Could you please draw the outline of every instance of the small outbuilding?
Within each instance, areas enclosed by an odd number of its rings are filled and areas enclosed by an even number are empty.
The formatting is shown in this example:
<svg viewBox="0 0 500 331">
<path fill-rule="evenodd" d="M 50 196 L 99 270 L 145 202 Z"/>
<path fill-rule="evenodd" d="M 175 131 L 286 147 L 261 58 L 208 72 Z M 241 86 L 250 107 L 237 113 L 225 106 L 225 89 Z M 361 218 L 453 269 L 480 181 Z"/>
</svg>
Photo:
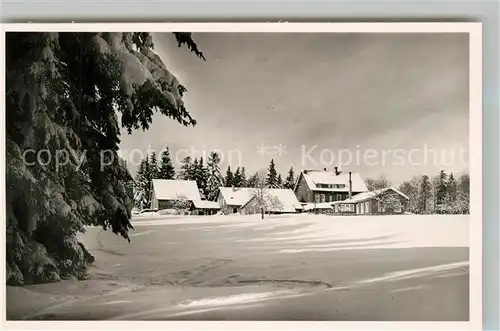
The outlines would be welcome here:
<svg viewBox="0 0 500 331">
<path fill-rule="evenodd" d="M 213 215 L 220 211 L 220 206 L 218 202 L 214 201 L 202 200 L 195 200 L 191 202 L 191 207 L 190 209 L 193 215 Z"/>
<path fill-rule="evenodd" d="M 342 201 L 338 201 L 333 203 L 335 214 L 375 215 L 388 214 L 401 214 L 406 211 L 408 204 L 409 197 L 400 191 L 393 187 L 389 187 L 359 194 L 349 199 Z"/>
</svg>

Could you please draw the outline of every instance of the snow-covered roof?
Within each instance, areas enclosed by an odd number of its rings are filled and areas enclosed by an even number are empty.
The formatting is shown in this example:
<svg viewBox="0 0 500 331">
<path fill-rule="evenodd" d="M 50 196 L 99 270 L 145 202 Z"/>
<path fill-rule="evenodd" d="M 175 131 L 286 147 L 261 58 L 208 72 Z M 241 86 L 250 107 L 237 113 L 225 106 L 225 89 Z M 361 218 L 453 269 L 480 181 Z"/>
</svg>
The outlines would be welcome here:
<svg viewBox="0 0 500 331">
<path fill-rule="evenodd" d="M 195 208 L 200 209 L 220 209 L 220 205 L 216 202 L 215 201 L 201 200 L 194 200 L 193 203 Z"/>
<path fill-rule="evenodd" d="M 304 205 L 304 211 L 307 211 L 317 209 L 333 209 L 331 202 L 325 202 L 321 203 L 308 203 Z"/>
<path fill-rule="evenodd" d="M 335 202 L 338 203 L 354 203 L 373 198 L 389 190 L 392 190 L 406 199 L 409 199 L 409 197 L 394 187 L 390 187 L 384 188 L 368 192 L 361 193 L 354 196 L 350 199 L 347 199 L 343 201 Z"/>
<path fill-rule="evenodd" d="M 195 181 L 181 180 L 152 179 L 153 187 L 156 199 L 161 200 L 176 200 L 182 197 L 182 198 L 193 201 L 197 200 L 201 200 L 199 190 Z"/>
<path fill-rule="evenodd" d="M 219 194 L 221 194 L 225 201 L 227 205 L 234 206 L 240 206 L 244 204 L 250 200 L 254 196 L 255 188 L 247 188 L 219 187 Z"/>
<path fill-rule="evenodd" d="M 302 172 L 302 173 L 308 185 L 311 190 L 319 191 L 332 192 L 332 191 L 339 192 L 349 192 L 349 172 L 339 172 L 337 175 L 334 171 L 326 170 L 306 170 Z M 356 172 L 351 173 L 352 188 L 352 192 L 364 192 L 368 191 L 365 183 L 360 174 Z M 335 185 L 344 185 L 344 187 L 340 187 L 328 188 L 318 187 L 318 184 Z"/>
<path fill-rule="evenodd" d="M 266 202 L 267 211 L 272 212 L 296 212 L 297 209 L 304 209 L 294 193 L 291 189 L 265 189 L 263 197 Z M 243 208 L 248 203 L 253 199 L 249 199 L 242 207 Z M 276 203 L 273 203 L 273 199 L 275 199 Z"/>
</svg>

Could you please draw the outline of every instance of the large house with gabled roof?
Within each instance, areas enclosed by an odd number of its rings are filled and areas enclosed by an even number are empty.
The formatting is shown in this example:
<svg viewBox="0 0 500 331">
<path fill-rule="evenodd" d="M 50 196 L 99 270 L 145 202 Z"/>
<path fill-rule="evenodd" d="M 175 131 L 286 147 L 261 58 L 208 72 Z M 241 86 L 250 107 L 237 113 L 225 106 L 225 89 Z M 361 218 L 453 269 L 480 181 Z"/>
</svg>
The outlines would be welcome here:
<svg viewBox="0 0 500 331">
<path fill-rule="evenodd" d="M 322 170 L 304 170 L 300 173 L 293 191 L 301 203 L 325 203 L 345 200 L 363 192 L 368 192 L 366 185 L 360 174 L 356 172 L 340 172 L 336 166 L 333 170 L 324 169 Z"/>
</svg>

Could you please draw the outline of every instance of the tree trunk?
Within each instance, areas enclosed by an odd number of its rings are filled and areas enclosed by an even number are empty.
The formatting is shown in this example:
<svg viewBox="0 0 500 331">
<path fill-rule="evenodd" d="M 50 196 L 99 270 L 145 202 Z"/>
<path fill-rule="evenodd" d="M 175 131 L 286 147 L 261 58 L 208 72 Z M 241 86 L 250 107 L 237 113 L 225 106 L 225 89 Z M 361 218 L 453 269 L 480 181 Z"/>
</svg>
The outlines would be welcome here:
<svg viewBox="0 0 500 331">
<path fill-rule="evenodd" d="M 265 209 L 261 208 L 261 219 L 264 219 L 264 210 Z"/>
</svg>

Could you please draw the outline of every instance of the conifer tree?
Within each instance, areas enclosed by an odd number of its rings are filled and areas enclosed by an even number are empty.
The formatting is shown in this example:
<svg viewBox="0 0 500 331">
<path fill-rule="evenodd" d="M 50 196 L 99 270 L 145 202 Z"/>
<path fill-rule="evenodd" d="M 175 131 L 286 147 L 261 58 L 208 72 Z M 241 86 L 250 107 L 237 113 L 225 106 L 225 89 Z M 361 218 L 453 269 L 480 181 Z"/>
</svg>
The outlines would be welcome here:
<svg viewBox="0 0 500 331">
<path fill-rule="evenodd" d="M 259 181 L 259 174 L 257 171 L 256 173 L 249 177 L 249 179 L 247 181 L 247 187 L 252 188 L 256 188 Z"/>
<path fill-rule="evenodd" d="M 192 174 L 193 172 L 193 167 L 192 160 L 191 156 L 186 156 L 181 162 L 180 171 L 178 175 L 178 179 L 183 180 L 192 180 L 193 176 Z"/>
<path fill-rule="evenodd" d="M 236 187 L 242 187 L 241 183 L 242 179 L 241 176 L 240 167 L 237 167 L 237 168 L 234 174 L 233 181 L 233 186 Z"/>
<path fill-rule="evenodd" d="M 174 179 L 175 177 L 175 169 L 172 163 L 170 152 L 168 147 L 166 147 L 164 151 L 162 151 L 159 170 L 158 177 L 161 179 Z"/>
<path fill-rule="evenodd" d="M 274 159 L 272 159 L 269 165 L 269 166 L 266 179 L 266 185 L 270 188 L 278 188 L 279 183 L 278 182 L 278 175 L 276 170 L 275 167 Z"/>
<path fill-rule="evenodd" d="M 284 188 L 291 189 L 293 190 L 295 185 L 295 177 L 293 167 L 290 167 L 288 174 L 285 180 L 284 187 Z"/>
<path fill-rule="evenodd" d="M 240 187 L 247 187 L 247 182 L 245 166 L 241 168 L 240 177 Z"/>
<path fill-rule="evenodd" d="M 151 159 L 149 155 L 146 155 L 144 159 L 142 159 L 136 176 L 136 198 L 137 200 L 136 205 L 143 209 L 150 208 L 150 197 L 152 180 L 151 179 L 151 168 L 150 161 Z"/>
<path fill-rule="evenodd" d="M 204 165 L 203 158 L 204 157 L 200 157 L 200 159 L 195 158 L 192 168 L 192 176 L 191 180 L 195 180 L 199 189 L 201 194 L 205 196 L 207 195 L 206 187 L 207 185 L 207 176 L 208 178 L 207 170 Z"/>
<path fill-rule="evenodd" d="M 435 199 L 436 203 L 438 206 L 443 205 L 446 199 L 448 189 L 447 188 L 447 176 L 444 170 L 441 170 L 437 179 L 436 191 L 436 195 Z"/>
<path fill-rule="evenodd" d="M 6 249 L 7 283 L 13 285 L 57 281 L 63 278 L 86 278 L 87 268 L 94 259 L 76 237 L 88 226 L 101 226 L 129 240 L 128 231 L 133 228 L 130 222 L 132 203 L 124 184 L 131 179 L 130 172 L 120 164 L 118 156 L 121 128 L 129 133 L 138 129 L 147 130 L 156 111 L 186 126 L 197 124 L 184 106 L 182 98 L 186 90 L 169 71 L 155 52 L 151 33 L 45 32 L 10 32 L 6 35 L 6 84 L 4 93 L 6 105 Z M 52 162 L 24 162 L 25 150 L 47 150 L 52 157 L 63 150 L 68 152 L 68 163 L 57 166 Z M 185 45 L 199 57 L 204 58 L 189 33 L 174 33 L 178 46 Z M 81 155 L 85 155 L 84 162 L 80 162 Z"/>
<path fill-rule="evenodd" d="M 468 214 L 470 210 L 470 178 L 469 174 L 465 173 L 460 176 L 458 181 L 457 190 L 457 207 L 462 214 Z"/>
<path fill-rule="evenodd" d="M 133 202 L 134 199 L 134 189 L 135 183 L 133 179 L 131 177 L 129 180 L 125 181 L 125 189 L 128 196 Z M 121 161 L 124 168 L 130 173 L 127 162 L 124 160 L 120 158 Z"/>
<path fill-rule="evenodd" d="M 203 157 L 200 157 L 199 166 L 199 173 L 200 183 L 200 187 L 203 191 L 203 193 L 206 197 L 208 194 L 207 188 L 208 174 L 208 170 L 204 163 L 205 163 Z"/>
<path fill-rule="evenodd" d="M 429 177 L 427 175 L 423 175 L 420 181 L 419 196 L 419 203 L 418 201 L 419 212 L 424 214 L 428 212 L 428 206 L 429 200 L 431 196 L 431 185 Z"/>
<path fill-rule="evenodd" d="M 141 161 L 136 174 L 135 181 L 135 187 L 134 204 L 138 207 L 142 209 L 143 209 L 146 203 L 145 197 L 144 186 L 143 184 L 144 182 L 146 170 L 146 163 L 149 159 L 141 159 Z"/>
<path fill-rule="evenodd" d="M 207 199 L 213 201 L 217 198 L 219 187 L 222 187 L 224 182 L 220 171 L 220 162 L 221 160 L 219 156 L 216 152 L 211 152 L 208 158 L 207 163 L 207 176 L 208 174 L 207 183 Z"/>
<path fill-rule="evenodd" d="M 452 203 L 456 201 L 457 197 L 457 183 L 454 177 L 453 173 L 450 173 L 448 180 L 447 191 L 447 202 Z"/>
<path fill-rule="evenodd" d="M 188 177 L 189 180 L 193 180 L 198 182 L 198 178 L 197 178 L 199 166 L 198 162 L 198 158 L 194 158 L 194 160 L 190 169 Z"/>
<path fill-rule="evenodd" d="M 159 166 L 157 156 L 155 151 L 153 151 L 150 157 L 149 164 L 149 177 L 151 181 L 158 178 L 159 170 Z"/>
<path fill-rule="evenodd" d="M 279 189 L 283 188 L 283 181 L 281 175 L 282 174 L 278 174 L 277 181 L 277 187 L 275 188 L 281 188 Z"/>
<path fill-rule="evenodd" d="M 225 187 L 230 187 L 234 186 L 234 176 L 229 165 L 228 166 L 226 172 L 226 176 L 224 182 Z"/>
<path fill-rule="evenodd" d="M 469 174 L 465 173 L 466 174 L 462 174 L 459 179 L 458 189 L 460 193 L 467 197 L 468 200 L 469 198 L 470 182 L 470 178 Z"/>
</svg>

